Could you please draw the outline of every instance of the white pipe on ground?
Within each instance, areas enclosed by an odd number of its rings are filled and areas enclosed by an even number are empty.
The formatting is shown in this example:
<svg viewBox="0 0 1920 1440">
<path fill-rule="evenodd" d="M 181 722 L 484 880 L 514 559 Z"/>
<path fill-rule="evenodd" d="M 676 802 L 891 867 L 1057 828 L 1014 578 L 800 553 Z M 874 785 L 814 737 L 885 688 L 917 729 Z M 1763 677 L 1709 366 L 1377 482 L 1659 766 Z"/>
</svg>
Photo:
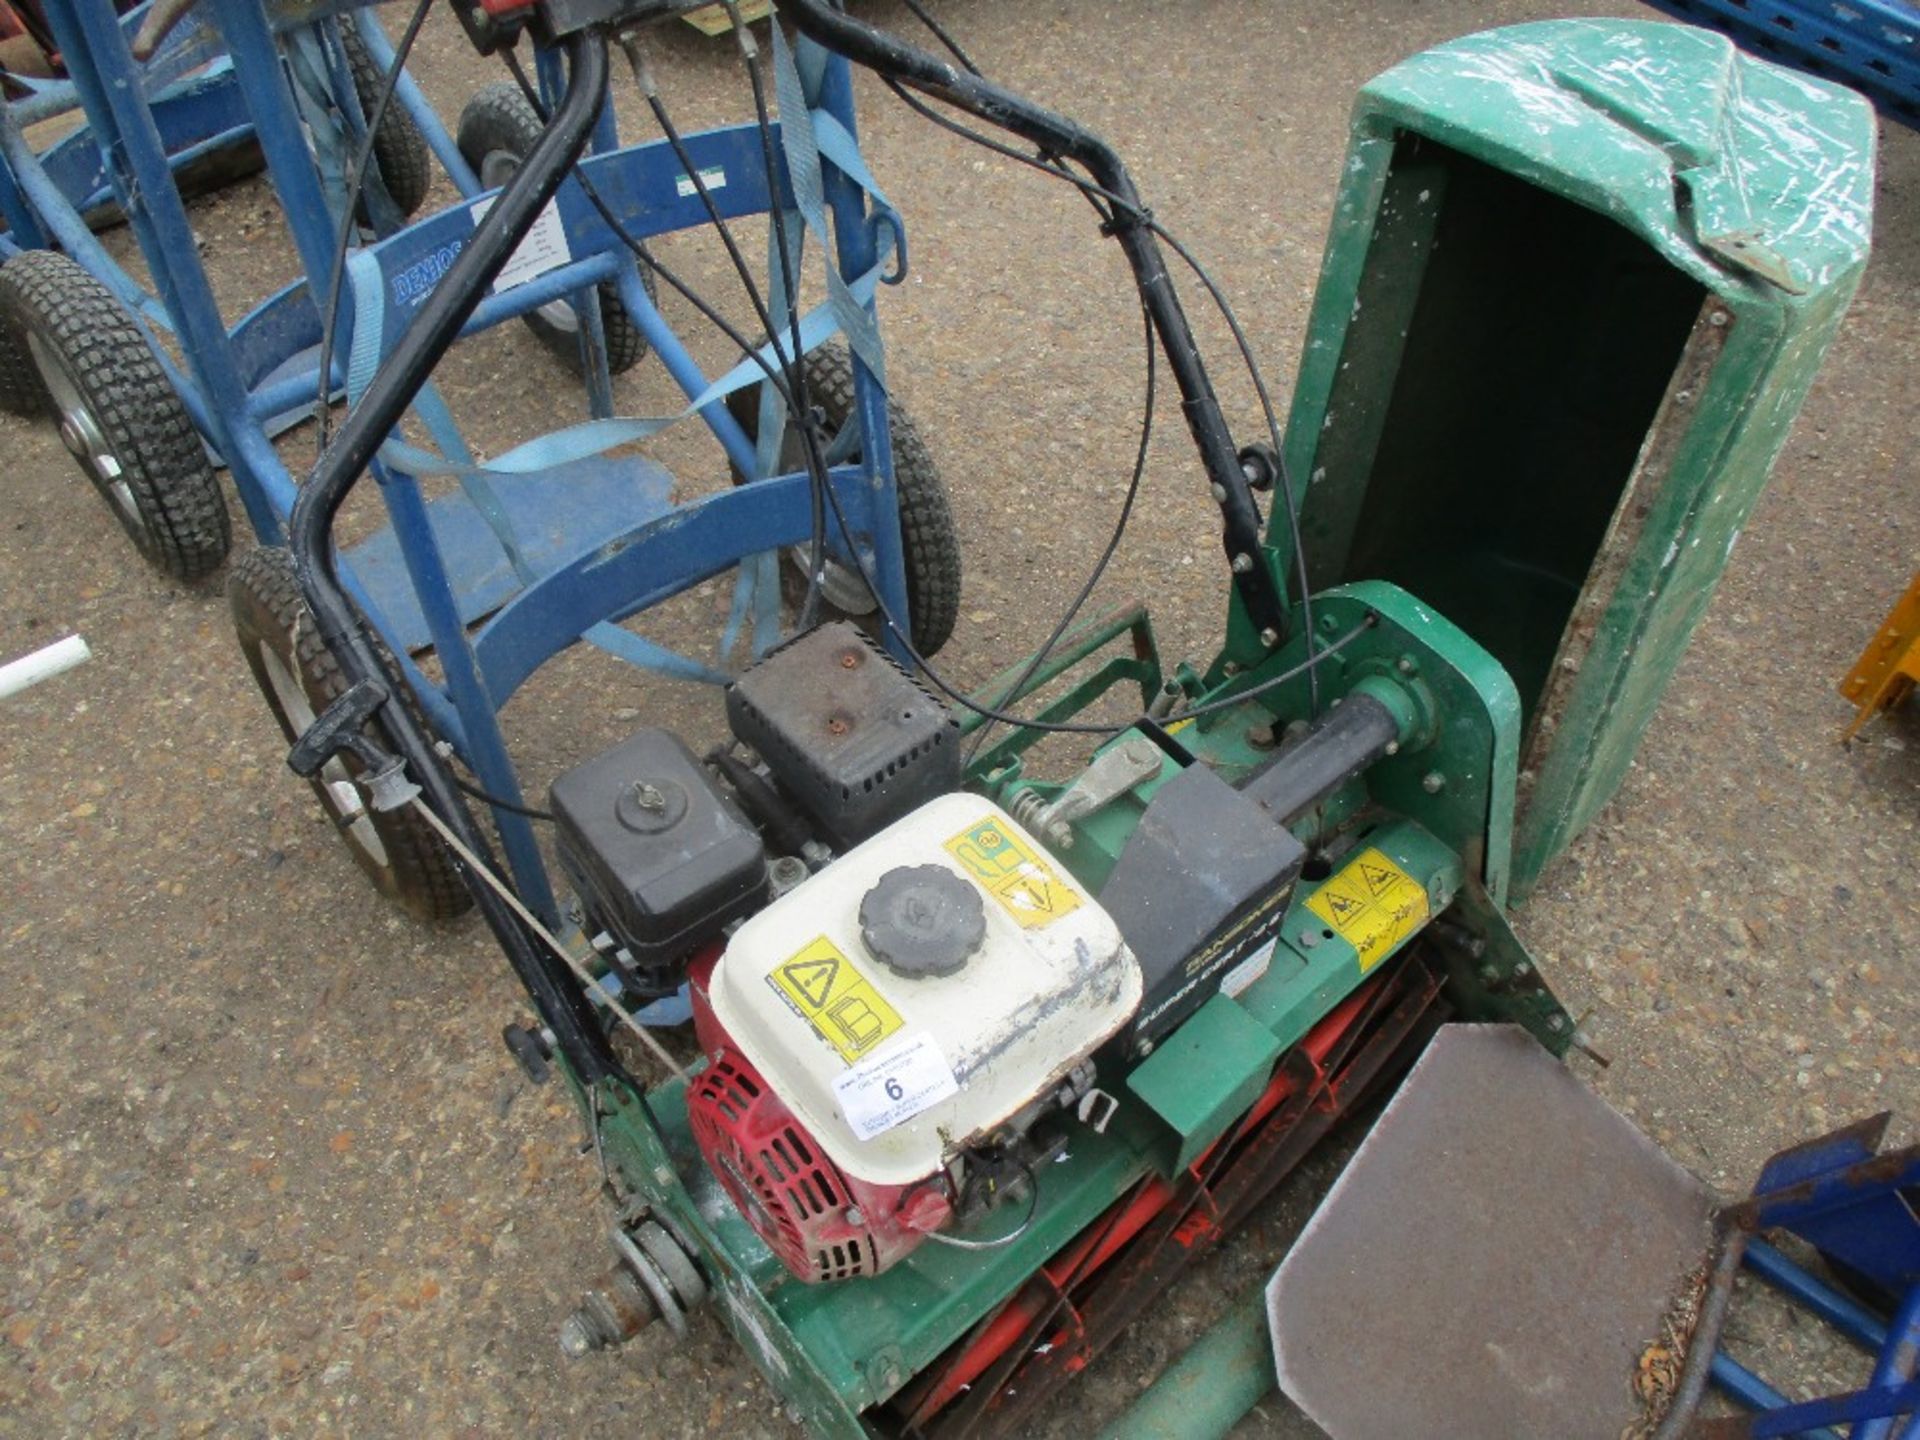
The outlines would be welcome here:
<svg viewBox="0 0 1920 1440">
<path fill-rule="evenodd" d="M 74 667 L 90 658 L 91 650 L 80 635 L 72 635 L 0 667 L 0 699 L 8 698 L 40 682 Z"/>
</svg>

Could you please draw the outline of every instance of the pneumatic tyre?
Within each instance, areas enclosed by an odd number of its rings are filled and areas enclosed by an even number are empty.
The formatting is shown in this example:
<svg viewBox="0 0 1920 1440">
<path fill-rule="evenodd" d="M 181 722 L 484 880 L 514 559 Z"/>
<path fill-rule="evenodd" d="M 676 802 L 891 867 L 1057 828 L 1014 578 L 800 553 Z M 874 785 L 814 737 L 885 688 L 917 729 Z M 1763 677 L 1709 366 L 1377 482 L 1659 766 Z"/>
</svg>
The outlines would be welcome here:
<svg viewBox="0 0 1920 1440">
<path fill-rule="evenodd" d="M 396 103 L 390 103 L 374 135 L 372 154 L 388 193 L 403 216 L 413 216 L 425 200 L 432 180 L 432 156 L 425 139 L 412 117 Z M 341 18 L 339 35 L 363 115 L 369 116 L 387 78 L 355 30 L 351 16 Z"/>
<path fill-rule="evenodd" d="M 19 340 L 30 358 L 66 447 L 142 553 L 156 567 L 180 581 L 197 581 L 220 567 L 232 539 L 227 508 L 199 433 L 138 326 L 110 291 L 69 257 L 54 251 L 32 249 L 0 266 L 0 329 Z"/>
<path fill-rule="evenodd" d="M 914 647 L 922 656 L 934 656 L 950 638 L 958 617 L 962 578 L 961 550 L 947 488 L 916 425 L 901 405 L 889 396 L 888 407 L 911 634 Z M 853 418 L 856 404 L 852 361 L 840 342 L 829 342 L 808 353 L 803 364 L 809 399 L 825 416 L 826 449 Z M 860 574 L 829 559 L 821 586 L 821 601 L 841 614 L 858 618 L 876 612 L 877 602 Z M 758 436 L 758 386 L 745 386 L 726 397 L 727 407 L 751 439 Z M 804 439 L 790 417 L 776 464 L 778 474 L 806 470 Z M 789 550 L 789 562 L 804 577 L 811 548 L 804 543 Z M 857 444 L 840 461 L 855 464 L 860 457 Z M 828 525 L 836 523 L 828 510 Z"/>
<path fill-rule="evenodd" d="M 244 554 L 233 566 L 226 585 L 236 633 L 245 660 L 289 745 L 312 724 L 312 720 L 348 688 L 333 656 L 320 640 L 294 576 L 290 553 L 278 547 L 259 547 Z M 471 907 L 471 896 L 438 834 L 412 810 L 371 810 L 354 781 L 364 767 L 350 752 L 330 759 L 310 784 L 357 864 L 381 893 L 420 919 L 439 920 L 456 917 Z M 393 747 L 376 717 L 367 731 L 385 750 Z M 393 694 L 404 704 L 409 691 L 393 676 Z"/>
<path fill-rule="evenodd" d="M 36 416 L 46 413 L 49 401 L 25 342 L 25 337 L 8 324 L 0 324 L 0 407 L 11 413 L 26 416 Z"/>
<path fill-rule="evenodd" d="M 513 82 L 492 82 L 474 93 L 460 113 L 455 143 L 484 188 L 504 186 L 536 143 L 545 127 L 529 102 Z M 597 296 L 611 374 L 625 373 L 645 357 L 648 348 L 645 336 L 619 297 L 617 286 L 610 281 L 598 285 Z M 580 319 L 570 301 L 559 298 L 522 316 L 531 331 L 576 373 L 581 373 Z M 641 280 L 651 298 L 656 295 L 651 273 L 641 269 Z"/>
</svg>

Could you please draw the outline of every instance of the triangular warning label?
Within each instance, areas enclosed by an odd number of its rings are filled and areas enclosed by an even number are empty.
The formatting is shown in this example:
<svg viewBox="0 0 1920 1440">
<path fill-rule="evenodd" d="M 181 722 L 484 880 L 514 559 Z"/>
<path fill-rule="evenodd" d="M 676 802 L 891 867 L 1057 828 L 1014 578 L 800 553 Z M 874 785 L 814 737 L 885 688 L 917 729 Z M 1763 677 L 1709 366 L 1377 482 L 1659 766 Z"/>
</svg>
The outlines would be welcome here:
<svg viewBox="0 0 1920 1440">
<path fill-rule="evenodd" d="M 1001 888 L 1000 893 L 1008 903 L 1020 910 L 1030 913 L 1050 913 L 1055 909 L 1048 885 L 1028 878 L 1021 878 Z"/>
<path fill-rule="evenodd" d="M 1374 898 L 1382 896 L 1398 882 L 1401 877 L 1397 870 L 1363 860 L 1355 866 Z"/>
<path fill-rule="evenodd" d="M 1324 901 L 1333 914 L 1336 924 L 1342 924 L 1364 907 L 1360 900 L 1340 892 L 1331 890 L 1321 890 L 1319 898 Z"/>
<path fill-rule="evenodd" d="M 782 967 L 782 975 L 792 988 L 815 1010 L 824 1008 L 831 993 L 839 971 L 840 962 L 836 957 L 813 960 L 791 962 Z"/>
</svg>

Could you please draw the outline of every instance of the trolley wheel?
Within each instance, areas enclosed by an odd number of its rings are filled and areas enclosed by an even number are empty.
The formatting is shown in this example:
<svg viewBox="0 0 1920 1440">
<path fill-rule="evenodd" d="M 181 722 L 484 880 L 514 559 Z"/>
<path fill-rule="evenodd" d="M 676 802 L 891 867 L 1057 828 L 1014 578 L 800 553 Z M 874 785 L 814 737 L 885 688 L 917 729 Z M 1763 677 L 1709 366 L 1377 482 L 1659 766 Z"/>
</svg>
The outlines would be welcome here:
<svg viewBox="0 0 1920 1440">
<path fill-rule="evenodd" d="M 27 348 L 25 337 L 10 324 L 0 324 L 0 408 L 18 415 L 37 416 L 44 414 L 49 406 L 49 399 Z"/>
<path fill-rule="evenodd" d="M 396 103 L 390 103 L 374 136 L 372 151 L 382 182 L 403 216 L 412 216 L 425 201 L 432 178 L 432 156 L 425 139 L 412 117 Z M 342 18 L 339 29 L 343 50 L 363 114 L 370 114 L 387 76 L 355 30 L 350 16 Z"/>
<path fill-rule="evenodd" d="M 536 111 L 514 83 L 492 82 L 474 93 L 461 112 L 457 127 L 457 146 L 485 188 L 504 186 L 545 129 Z M 610 281 L 600 283 L 597 293 L 611 374 L 625 373 L 645 357 L 648 348 L 645 336 L 619 297 L 617 286 Z M 525 314 L 526 325 L 577 374 L 583 369 L 580 341 L 580 319 L 571 301 L 560 298 Z M 640 278 L 650 298 L 658 298 L 652 274 L 642 268 Z"/>
<path fill-rule="evenodd" d="M 332 654 L 321 641 L 295 578 L 290 552 L 276 547 L 258 547 L 243 554 L 232 567 L 226 590 L 243 657 L 290 745 L 347 686 Z M 310 783 L 357 863 L 380 892 L 417 917 L 430 920 L 450 919 L 467 911 L 473 901 L 448 851 L 430 826 L 412 810 L 378 811 L 369 808 L 353 779 L 364 767 L 349 753 L 331 758 Z M 381 646 L 395 693 L 410 704 L 410 694 Z M 368 734 L 384 747 L 392 748 L 377 718 L 368 723 Z"/>
<path fill-rule="evenodd" d="M 67 256 L 45 249 L 20 253 L 0 269 L 0 328 L 21 339 L 44 388 L 64 443 L 142 553 L 155 567 L 184 582 L 202 579 L 222 564 L 230 546 L 230 523 L 224 499 L 197 429 L 139 328 L 107 288 Z"/>
<path fill-rule="evenodd" d="M 889 397 L 888 406 L 911 635 L 915 649 L 923 656 L 934 656 L 950 638 L 958 616 L 962 578 L 961 549 L 946 485 L 915 423 L 900 404 Z M 807 354 L 803 363 L 810 401 L 824 413 L 828 441 L 854 420 L 855 396 L 852 360 L 844 345 L 829 341 Z M 820 596 L 827 607 L 853 618 L 875 613 L 878 603 L 860 574 L 829 559 L 825 567 Z M 730 393 L 725 403 L 750 438 L 758 438 L 758 387 L 748 386 Z M 776 465 L 782 474 L 806 469 L 804 441 L 790 416 Z M 804 578 L 811 546 L 792 546 L 787 555 L 793 569 Z M 860 452 L 856 446 L 845 461 L 857 462 Z"/>
</svg>

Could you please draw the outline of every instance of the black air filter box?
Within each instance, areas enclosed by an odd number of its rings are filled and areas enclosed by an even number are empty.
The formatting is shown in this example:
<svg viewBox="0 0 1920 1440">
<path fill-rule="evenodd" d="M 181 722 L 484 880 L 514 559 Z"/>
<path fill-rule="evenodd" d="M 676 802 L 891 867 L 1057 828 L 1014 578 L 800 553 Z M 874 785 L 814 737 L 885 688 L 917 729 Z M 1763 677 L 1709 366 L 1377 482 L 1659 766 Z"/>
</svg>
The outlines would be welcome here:
<svg viewBox="0 0 1920 1440">
<path fill-rule="evenodd" d="M 1143 1001 L 1123 1039 L 1128 1053 L 1141 1054 L 1218 992 L 1234 968 L 1249 960 L 1264 969 L 1305 857 L 1303 844 L 1254 801 L 1202 765 L 1193 765 L 1158 788 L 1098 897 L 1141 964 L 1146 983 Z"/>
<path fill-rule="evenodd" d="M 726 923 L 759 907 L 768 884 L 764 843 L 678 737 L 664 730 L 647 729 L 557 778 L 550 790 L 559 861 L 594 924 L 605 928 L 630 954 L 637 969 L 653 975 L 682 961 L 693 948 L 717 935 Z"/>
<path fill-rule="evenodd" d="M 949 711 L 852 623 L 834 622 L 795 637 L 745 672 L 725 693 L 731 731 L 760 755 L 780 786 L 838 849 L 852 847 L 935 797 L 958 789 L 961 764 L 958 725 Z"/>
</svg>

